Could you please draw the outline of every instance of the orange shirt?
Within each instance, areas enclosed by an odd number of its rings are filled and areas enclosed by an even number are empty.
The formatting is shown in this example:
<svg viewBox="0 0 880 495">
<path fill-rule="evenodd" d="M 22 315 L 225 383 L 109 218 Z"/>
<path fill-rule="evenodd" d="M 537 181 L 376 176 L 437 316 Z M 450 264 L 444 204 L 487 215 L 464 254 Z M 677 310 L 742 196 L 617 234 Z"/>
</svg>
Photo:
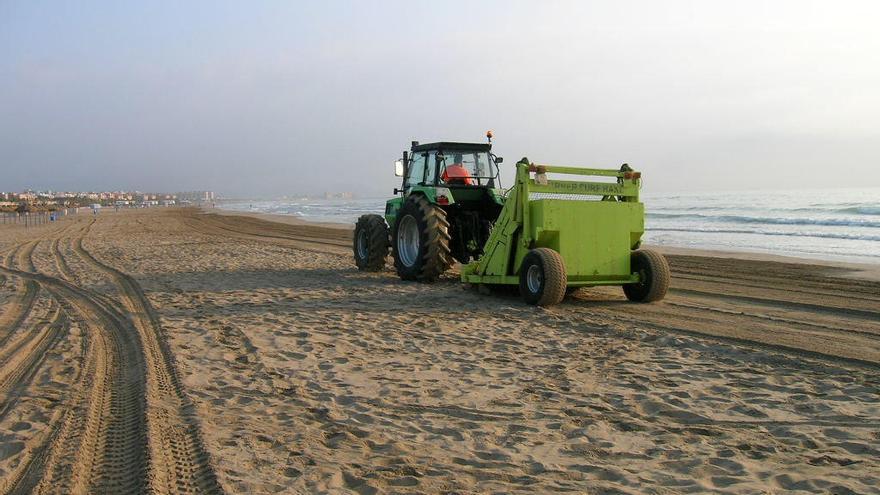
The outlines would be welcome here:
<svg viewBox="0 0 880 495">
<path fill-rule="evenodd" d="M 445 182 L 451 184 L 455 183 L 467 185 L 473 185 L 472 177 L 468 170 L 461 164 L 457 163 L 447 167 L 441 175 L 441 179 Z"/>
</svg>

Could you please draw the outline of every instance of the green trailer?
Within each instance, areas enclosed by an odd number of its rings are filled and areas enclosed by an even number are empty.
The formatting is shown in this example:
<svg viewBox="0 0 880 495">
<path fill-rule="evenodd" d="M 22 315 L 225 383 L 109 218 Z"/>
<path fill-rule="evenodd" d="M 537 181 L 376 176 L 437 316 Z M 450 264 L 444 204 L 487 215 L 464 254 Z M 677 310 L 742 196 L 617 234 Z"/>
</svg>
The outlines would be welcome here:
<svg viewBox="0 0 880 495">
<path fill-rule="evenodd" d="M 567 291 L 584 286 L 621 285 L 629 300 L 641 302 L 657 301 L 664 297 L 669 281 L 669 269 L 665 259 L 657 252 L 639 249 L 644 229 L 644 205 L 639 201 L 640 173 L 623 166 L 620 170 L 581 168 L 532 164 L 525 158 L 516 164 L 516 182 L 509 192 L 479 259 L 462 266 L 461 279 L 464 283 L 483 285 L 518 285 L 523 298 L 529 303 L 545 306 L 560 303 Z M 596 176 L 614 179 L 610 182 L 559 180 L 556 175 Z"/>
</svg>

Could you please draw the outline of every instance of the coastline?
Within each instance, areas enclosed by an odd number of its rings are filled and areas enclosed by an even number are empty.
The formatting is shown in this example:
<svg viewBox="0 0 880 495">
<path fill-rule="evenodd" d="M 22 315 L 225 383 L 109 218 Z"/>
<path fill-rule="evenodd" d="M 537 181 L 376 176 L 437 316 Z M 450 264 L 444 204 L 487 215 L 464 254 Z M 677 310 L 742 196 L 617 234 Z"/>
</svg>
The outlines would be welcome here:
<svg viewBox="0 0 880 495">
<path fill-rule="evenodd" d="M 744 251 L 734 251 L 706 249 L 660 245 L 652 245 L 651 248 L 657 250 L 666 255 L 678 255 L 716 258 L 737 259 L 747 261 L 760 261 L 808 265 L 815 266 L 817 270 L 824 271 L 833 274 L 874 281 L 880 281 L 880 263 L 862 263 L 848 262 Z M 251 212 L 243 212 L 218 208 L 199 208 L 202 213 L 251 218 L 290 225 L 310 225 L 343 230 L 352 230 L 353 226 L 348 224 L 331 222 L 314 222 L 291 215 Z"/>
</svg>

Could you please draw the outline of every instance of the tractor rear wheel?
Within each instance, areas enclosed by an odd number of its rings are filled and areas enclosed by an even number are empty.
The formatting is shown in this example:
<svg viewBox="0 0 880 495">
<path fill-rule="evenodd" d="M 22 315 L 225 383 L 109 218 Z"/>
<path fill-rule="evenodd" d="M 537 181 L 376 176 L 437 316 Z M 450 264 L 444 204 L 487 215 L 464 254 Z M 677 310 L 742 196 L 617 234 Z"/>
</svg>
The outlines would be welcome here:
<svg viewBox="0 0 880 495">
<path fill-rule="evenodd" d="M 353 240 L 354 259 L 359 271 L 378 271 L 383 269 L 390 248 L 389 237 L 389 230 L 383 217 L 375 214 L 367 214 L 360 217 L 356 223 Z"/>
<path fill-rule="evenodd" d="M 429 202 L 426 198 L 420 195 L 409 196 L 399 210 L 392 237 L 392 251 L 396 270 L 401 279 L 428 282 L 434 281 L 452 265 L 453 260 L 451 255 L 449 226 L 445 211 Z"/>
<path fill-rule="evenodd" d="M 563 259 L 559 253 L 549 248 L 537 248 L 529 251 L 522 263 L 520 271 L 520 293 L 526 302 L 533 305 L 546 306 L 557 304 L 565 298 L 567 283 L 567 275 Z"/>
<path fill-rule="evenodd" d="M 623 290 L 627 298 L 631 301 L 648 303 L 663 299 L 667 291 L 670 279 L 670 269 L 664 256 L 656 251 L 644 249 L 633 251 L 631 255 L 631 271 L 639 274 L 641 280 L 637 283 L 623 285 Z"/>
</svg>

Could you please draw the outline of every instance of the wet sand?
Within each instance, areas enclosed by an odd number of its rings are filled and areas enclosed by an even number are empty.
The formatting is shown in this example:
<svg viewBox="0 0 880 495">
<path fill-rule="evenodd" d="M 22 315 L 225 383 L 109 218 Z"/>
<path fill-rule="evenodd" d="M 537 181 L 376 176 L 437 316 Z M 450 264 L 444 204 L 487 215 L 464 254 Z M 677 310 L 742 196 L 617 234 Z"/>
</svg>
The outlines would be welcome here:
<svg viewBox="0 0 880 495">
<path fill-rule="evenodd" d="M 311 493 L 482 493 L 486 492 L 691 493 L 877 492 L 880 475 L 880 284 L 862 267 L 734 258 L 720 253 L 669 252 L 674 279 L 666 301 L 650 305 L 628 304 L 619 288 L 583 289 L 551 309 L 529 307 L 511 294 L 483 294 L 463 288 L 453 273 L 432 285 L 400 282 L 391 270 L 363 274 L 352 267 L 349 229 L 238 215 L 204 214 L 196 210 L 158 209 L 74 217 L 33 229 L 0 225 L 0 472 L 0 492 Z"/>
</svg>

